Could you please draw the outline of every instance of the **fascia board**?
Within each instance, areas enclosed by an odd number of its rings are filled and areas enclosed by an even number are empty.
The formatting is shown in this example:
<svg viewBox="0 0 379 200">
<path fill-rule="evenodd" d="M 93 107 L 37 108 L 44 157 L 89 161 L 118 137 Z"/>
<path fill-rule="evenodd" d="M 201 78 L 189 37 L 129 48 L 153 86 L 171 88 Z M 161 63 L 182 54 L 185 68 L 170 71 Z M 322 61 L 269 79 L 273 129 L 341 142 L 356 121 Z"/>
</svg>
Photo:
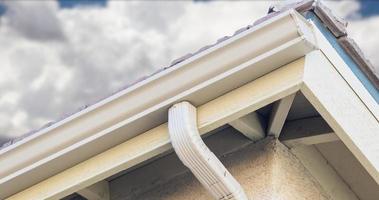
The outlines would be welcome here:
<svg viewBox="0 0 379 200">
<path fill-rule="evenodd" d="M 172 149 L 168 131 L 167 123 L 162 124 L 103 152 L 70 168 L 63 171 L 12 196 L 6 199 L 58 199 L 89 186 L 112 175 L 132 167 Z M 304 58 L 301 58 L 257 79 L 202 105 L 197 107 L 198 115 L 198 127 L 200 135 L 204 135 L 212 130 L 237 119 L 262 107 L 296 92 L 301 88 L 302 84 L 304 64 Z M 10 184 L 8 187 L 2 187 L 3 190 L 12 189 Z"/>
<path fill-rule="evenodd" d="M 311 19 L 310 22 L 313 27 L 314 35 L 317 41 L 317 45 L 319 48 L 336 69 L 343 77 L 349 85 L 355 92 L 373 114 L 378 121 L 379 119 L 379 105 L 373 96 L 369 92 L 368 90 L 358 78 L 347 64 L 345 60 L 340 56 L 337 51 L 328 40 L 321 31 L 317 27 L 316 22 Z"/>
<path fill-rule="evenodd" d="M 379 122 L 374 113 L 357 94 L 356 90 L 349 83 L 344 76 L 340 73 L 340 69 L 329 61 L 322 51 L 314 51 L 306 56 L 303 85 L 301 91 L 304 95 L 325 120 L 335 133 L 353 154 L 372 177 L 379 185 Z"/>
<path fill-rule="evenodd" d="M 0 165 L 5 166 L 0 173 L 0 187 L 7 185 L 16 185 L 15 190 L 42 180 L 105 150 L 152 128 L 164 122 L 167 118 L 166 113 L 169 106 L 181 100 L 187 100 L 197 106 L 205 103 L 223 94 L 272 71 L 302 56 L 315 49 L 313 35 L 304 35 L 304 28 L 310 28 L 302 17 L 291 10 L 266 21 L 228 40 L 185 61 L 98 103 L 34 135 L 4 149 L 0 150 Z M 22 183 L 17 180 L 27 180 Z"/>
</svg>

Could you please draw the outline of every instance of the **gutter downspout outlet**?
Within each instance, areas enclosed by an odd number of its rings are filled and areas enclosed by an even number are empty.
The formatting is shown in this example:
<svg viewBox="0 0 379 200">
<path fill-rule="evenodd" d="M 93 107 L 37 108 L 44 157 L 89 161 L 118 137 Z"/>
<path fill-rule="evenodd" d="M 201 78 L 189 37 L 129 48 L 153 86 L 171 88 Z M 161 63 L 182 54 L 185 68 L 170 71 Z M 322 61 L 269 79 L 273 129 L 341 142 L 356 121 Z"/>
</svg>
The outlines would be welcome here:
<svg viewBox="0 0 379 200">
<path fill-rule="evenodd" d="M 189 168 L 190 170 L 200 182 L 213 196 L 216 200 L 248 200 L 248 199 L 243 189 L 240 185 L 219 160 L 209 149 L 205 144 L 199 134 L 197 126 L 197 117 L 196 108 L 187 102 L 182 102 L 172 106 L 169 110 L 168 121 L 169 132 L 172 145 L 176 153 L 185 166 Z"/>
</svg>

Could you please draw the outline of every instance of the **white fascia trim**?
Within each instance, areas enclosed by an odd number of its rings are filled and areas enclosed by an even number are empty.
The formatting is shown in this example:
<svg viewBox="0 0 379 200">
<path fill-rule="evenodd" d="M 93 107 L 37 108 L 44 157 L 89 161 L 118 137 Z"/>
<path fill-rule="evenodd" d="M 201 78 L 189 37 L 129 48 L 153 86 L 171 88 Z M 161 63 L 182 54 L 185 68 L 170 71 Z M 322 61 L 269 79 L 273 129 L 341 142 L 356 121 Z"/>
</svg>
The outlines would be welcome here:
<svg viewBox="0 0 379 200">
<path fill-rule="evenodd" d="M 0 165 L 2 169 L 0 173 L 0 188 L 5 184 L 15 184 L 21 187 L 26 187 L 33 182 L 38 182 L 46 178 L 110 148 L 165 122 L 167 109 L 172 105 L 185 99 L 190 101 L 196 106 L 201 105 L 221 95 L 268 73 L 298 58 L 315 49 L 313 36 L 303 34 L 298 27 L 305 27 L 310 28 L 302 16 L 293 11 L 288 11 L 272 18 L 175 66 L 145 80 L 94 105 L 23 140 L 0 151 Z"/>
<path fill-rule="evenodd" d="M 248 199 L 244 191 L 241 186 L 220 161 L 208 148 L 200 136 L 197 126 L 197 115 L 196 108 L 188 102 L 182 102 L 174 105 L 169 109 L 168 118 L 168 126 L 171 142 L 174 150 L 182 162 L 195 176 L 200 182 L 212 195 L 216 200 L 246 200 Z"/>
<path fill-rule="evenodd" d="M 333 65 L 338 72 L 359 97 L 362 101 L 367 107 L 369 111 L 373 114 L 379 122 L 379 105 L 363 85 L 359 79 L 355 75 L 338 53 L 332 45 L 317 27 L 313 21 L 310 21 L 314 35 L 317 41 L 317 45 L 322 52 Z"/>
<path fill-rule="evenodd" d="M 303 83 L 301 91 L 308 100 L 320 114 L 341 140 L 353 154 L 372 177 L 379 185 L 379 122 L 374 113 L 358 93 L 356 89 L 364 90 L 363 86 L 355 85 L 350 85 L 348 81 L 339 71 L 344 66 L 336 66 L 331 63 L 322 51 L 315 51 L 310 53 L 306 56 Z"/>
</svg>

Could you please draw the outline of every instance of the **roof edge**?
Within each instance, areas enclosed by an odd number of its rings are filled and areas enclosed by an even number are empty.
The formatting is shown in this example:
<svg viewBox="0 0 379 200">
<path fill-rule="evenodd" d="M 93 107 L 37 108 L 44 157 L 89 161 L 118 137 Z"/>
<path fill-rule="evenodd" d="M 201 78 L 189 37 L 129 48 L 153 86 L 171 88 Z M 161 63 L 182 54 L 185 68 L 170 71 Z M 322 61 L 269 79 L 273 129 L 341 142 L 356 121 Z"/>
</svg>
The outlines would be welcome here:
<svg viewBox="0 0 379 200">
<path fill-rule="evenodd" d="M 167 115 L 167 108 L 174 103 L 185 100 L 199 106 L 264 75 L 282 67 L 284 63 L 289 63 L 303 56 L 317 48 L 314 35 L 308 34 L 312 26 L 299 14 L 294 9 L 281 13 L 238 34 L 230 39 L 204 51 L 156 75 L 142 81 L 135 86 L 88 108 L 73 116 L 69 119 L 56 124 L 34 135 L 34 138 L 27 138 L 14 145 L 0 151 L 0 162 L 6 166 L 0 173 L 0 185 L 4 190 L 4 196 L 24 187 L 37 180 L 45 178 L 41 176 L 42 170 L 45 177 L 72 166 L 126 140 L 133 138 L 145 131 L 165 122 Z M 26 157 L 27 152 L 34 152 Z M 209 131 L 218 127 L 210 127 Z M 13 186 L 17 182 L 18 188 Z M 57 167 L 57 162 L 62 163 Z"/>
<path fill-rule="evenodd" d="M 305 0 L 294 3 L 288 4 L 281 6 L 280 5 L 274 6 L 274 10 L 282 12 L 282 11 L 290 9 L 294 9 L 303 14 L 311 10 L 321 21 L 332 34 L 337 38 L 338 42 L 341 46 L 346 52 L 354 61 L 359 67 L 365 75 L 371 82 L 378 91 L 379 89 L 379 74 L 375 72 L 374 67 L 370 61 L 366 57 L 363 52 L 353 39 L 349 38 L 346 28 L 348 24 L 347 21 L 333 14 L 331 10 L 327 7 L 319 0 Z"/>
</svg>

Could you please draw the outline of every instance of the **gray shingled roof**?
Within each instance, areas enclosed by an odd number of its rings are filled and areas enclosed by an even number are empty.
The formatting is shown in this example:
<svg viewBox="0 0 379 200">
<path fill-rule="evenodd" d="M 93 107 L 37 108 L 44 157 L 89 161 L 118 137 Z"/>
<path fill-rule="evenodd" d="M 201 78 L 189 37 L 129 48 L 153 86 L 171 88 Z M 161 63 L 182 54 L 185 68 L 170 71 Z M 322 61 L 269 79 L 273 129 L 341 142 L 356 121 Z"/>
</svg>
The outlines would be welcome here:
<svg viewBox="0 0 379 200">
<path fill-rule="evenodd" d="M 185 60 L 225 41 L 277 15 L 290 9 L 294 9 L 300 13 L 313 12 L 338 40 L 340 44 L 362 70 L 370 81 L 372 82 L 377 89 L 379 89 L 379 75 L 375 73 L 374 67 L 364 56 L 360 49 L 352 39 L 347 36 L 346 28 L 347 24 L 344 20 L 333 15 L 331 11 L 319 1 L 315 0 L 304 0 L 298 2 L 286 5 L 280 8 L 276 7 L 270 7 L 269 12 L 267 15 L 257 20 L 252 24 L 241 28 L 234 32 L 234 34 L 230 36 L 225 36 L 219 39 L 213 44 L 204 46 L 195 52 L 187 54 L 177 59 L 173 60 L 169 66 L 162 68 L 151 74 L 143 77 L 133 82 L 128 84 L 116 91 L 92 104 L 85 105 L 74 112 L 64 115 L 56 121 L 50 122 L 39 128 L 31 131 L 2 145 L 0 149 L 7 147 L 29 136 L 50 126 L 55 123 L 60 121 L 84 109 L 125 89 L 139 82 L 157 74 Z"/>
</svg>

